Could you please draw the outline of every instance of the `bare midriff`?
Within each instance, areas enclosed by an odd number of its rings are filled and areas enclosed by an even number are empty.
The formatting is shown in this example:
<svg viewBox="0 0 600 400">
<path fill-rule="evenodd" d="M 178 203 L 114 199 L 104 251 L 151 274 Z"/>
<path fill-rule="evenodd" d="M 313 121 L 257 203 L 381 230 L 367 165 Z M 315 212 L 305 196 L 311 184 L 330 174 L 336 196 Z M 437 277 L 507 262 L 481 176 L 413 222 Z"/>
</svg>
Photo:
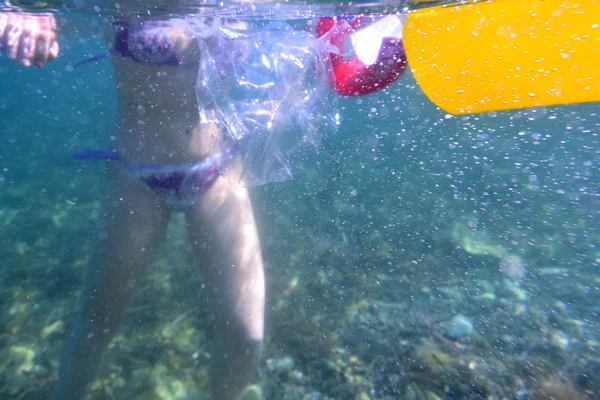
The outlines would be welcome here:
<svg viewBox="0 0 600 400">
<path fill-rule="evenodd" d="M 209 139 L 220 133 L 216 126 L 200 125 L 195 87 L 198 76 L 198 67 L 200 56 L 198 43 L 191 33 L 179 27 L 166 27 L 165 32 L 173 44 L 180 59 L 186 65 L 157 65 L 138 62 L 130 58 L 125 58 L 116 54 L 111 56 L 117 92 L 118 110 L 111 134 L 111 147 L 117 151 L 122 159 L 133 163 L 176 164 L 197 161 L 211 152 Z"/>
</svg>

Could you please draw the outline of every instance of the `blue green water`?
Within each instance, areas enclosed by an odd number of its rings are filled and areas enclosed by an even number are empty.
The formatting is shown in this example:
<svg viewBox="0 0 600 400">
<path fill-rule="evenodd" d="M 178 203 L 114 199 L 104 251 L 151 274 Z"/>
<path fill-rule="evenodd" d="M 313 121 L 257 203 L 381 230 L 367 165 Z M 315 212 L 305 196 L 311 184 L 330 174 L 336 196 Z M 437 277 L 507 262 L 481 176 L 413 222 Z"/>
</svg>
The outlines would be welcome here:
<svg viewBox="0 0 600 400">
<path fill-rule="evenodd" d="M 446 115 L 426 99 L 408 72 L 392 87 L 368 97 L 340 99 L 341 125 L 337 133 L 323 138 L 320 151 L 297 168 L 294 180 L 252 189 L 267 271 L 267 339 L 257 379 L 268 399 L 580 399 L 600 396 L 600 302 L 599 251 L 600 175 L 598 164 L 600 118 L 596 104 L 542 108 L 460 117 Z M 62 56 L 43 70 L 25 69 L 0 58 L 0 322 L 0 399 L 37 399 L 46 397 L 55 379 L 65 331 L 75 314 L 86 268 L 93 251 L 103 177 L 101 164 L 73 161 L 70 154 L 85 148 L 105 148 L 115 108 L 114 84 L 108 60 L 73 70 L 72 63 L 105 48 L 100 36 L 68 34 L 60 38 Z M 176 217 L 150 266 L 122 328 L 108 350 L 101 371 L 92 388 L 92 399 L 195 399 L 208 397 L 207 368 L 211 337 L 209 313 L 181 218 Z"/>
</svg>

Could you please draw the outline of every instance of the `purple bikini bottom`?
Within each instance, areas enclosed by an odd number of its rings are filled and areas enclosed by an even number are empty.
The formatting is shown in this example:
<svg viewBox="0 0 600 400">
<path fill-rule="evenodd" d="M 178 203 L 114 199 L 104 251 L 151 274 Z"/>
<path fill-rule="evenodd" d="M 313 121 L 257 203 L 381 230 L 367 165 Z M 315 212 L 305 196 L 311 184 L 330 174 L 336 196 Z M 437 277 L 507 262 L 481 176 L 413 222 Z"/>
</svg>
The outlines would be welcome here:
<svg viewBox="0 0 600 400">
<path fill-rule="evenodd" d="M 231 147 L 211 155 L 197 162 L 174 165 L 160 165 L 129 163 L 121 160 L 116 153 L 108 151 L 88 150 L 73 154 L 74 159 L 87 160 L 114 160 L 123 164 L 127 169 L 150 187 L 153 191 L 171 210 L 175 212 L 188 210 L 212 185 L 220 175 L 220 171 L 225 167 L 227 163 L 239 153 L 236 147 Z"/>
</svg>

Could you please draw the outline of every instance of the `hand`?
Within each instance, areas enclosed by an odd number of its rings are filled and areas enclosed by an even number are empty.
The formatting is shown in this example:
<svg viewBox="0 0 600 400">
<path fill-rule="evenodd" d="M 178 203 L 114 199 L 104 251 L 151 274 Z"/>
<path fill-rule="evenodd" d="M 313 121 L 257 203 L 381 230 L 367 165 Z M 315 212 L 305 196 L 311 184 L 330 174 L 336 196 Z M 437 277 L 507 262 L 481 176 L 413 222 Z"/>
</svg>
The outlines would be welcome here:
<svg viewBox="0 0 600 400">
<path fill-rule="evenodd" d="M 56 40 L 56 22 L 52 14 L 18 13 L 10 12 L 0 13 L 0 50 L 6 49 L 8 59 L 13 60 L 17 60 L 22 66 L 30 66 L 33 64 L 39 67 L 43 67 L 47 62 L 56 58 L 59 52 L 59 46 Z"/>
</svg>

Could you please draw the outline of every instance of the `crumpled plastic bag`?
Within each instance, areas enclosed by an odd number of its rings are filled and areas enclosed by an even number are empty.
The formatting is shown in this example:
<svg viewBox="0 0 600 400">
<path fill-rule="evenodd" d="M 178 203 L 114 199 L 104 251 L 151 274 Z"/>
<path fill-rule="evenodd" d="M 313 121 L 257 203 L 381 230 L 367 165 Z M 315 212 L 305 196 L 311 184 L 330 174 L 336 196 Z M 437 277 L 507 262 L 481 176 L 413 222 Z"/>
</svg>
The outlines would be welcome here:
<svg viewBox="0 0 600 400">
<path fill-rule="evenodd" d="M 316 149 L 320 137 L 335 131 L 339 121 L 334 97 L 328 83 L 332 73 L 330 57 L 331 47 L 310 32 L 295 29 L 286 22 L 271 22 L 265 25 L 256 27 L 221 25 L 210 38 L 205 33 L 198 36 L 201 47 L 201 62 L 196 89 L 201 118 L 205 121 L 215 122 L 224 128 L 227 144 L 239 147 L 244 163 L 244 182 L 251 186 L 291 179 L 294 162 L 301 162 L 302 152 L 308 148 Z"/>
</svg>

